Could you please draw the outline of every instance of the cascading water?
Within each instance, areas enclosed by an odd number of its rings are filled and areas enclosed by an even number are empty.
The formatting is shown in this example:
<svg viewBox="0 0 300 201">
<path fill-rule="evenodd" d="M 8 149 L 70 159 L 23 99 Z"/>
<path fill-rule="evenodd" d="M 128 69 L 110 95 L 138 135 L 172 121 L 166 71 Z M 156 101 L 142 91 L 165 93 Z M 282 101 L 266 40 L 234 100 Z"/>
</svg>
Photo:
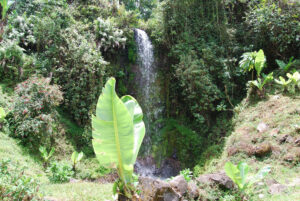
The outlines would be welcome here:
<svg viewBox="0 0 300 201">
<path fill-rule="evenodd" d="M 137 45 L 138 63 L 138 68 L 136 72 L 135 80 L 137 84 L 137 98 L 143 110 L 144 115 L 144 119 L 146 127 L 146 135 L 142 147 L 144 152 L 145 158 L 137 161 L 136 165 L 135 165 L 137 173 L 143 176 L 150 176 L 154 177 L 156 176 L 165 178 L 173 175 L 172 169 L 168 162 L 160 168 L 156 167 L 154 159 L 150 157 L 150 153 L 152 145 L 151 141 L 151 137 L 158 134 L 161 127 L 156 121 L 162 118 L 164 109 L 163 104 L 160 97 L 161 93 L 161 83 L 159 79 L 158 70 L 156 65 L 153 51 L 153 47 L 149 38 L 145 31 L 139 29 L 135 29 L 135 40 Z"/>
<path fill-rule="evenodd" d="M 144 148 L 145 155 L 149 155 L 151 148 L 151 134 L 157 134 L 159 128 L 156 126 L 154 126 L 155 121 L 162 117 L 163 110 L 163 106 L 161 102 L 160 97 L 161 92 L 157 82 L 158 75 L 157 68 L 154 57 L 153 47 L 149 38 L 145 31 L 139 29 L 135 29 L 135 38 L 137 46 L 138 62 L 138 73 L 136 76 L 136 81 L 138 85 L 138 99 L 141 104 L 144 113 L 146 126 L 146 134 L 143 145 L 145 149 Z"/>
</svg>

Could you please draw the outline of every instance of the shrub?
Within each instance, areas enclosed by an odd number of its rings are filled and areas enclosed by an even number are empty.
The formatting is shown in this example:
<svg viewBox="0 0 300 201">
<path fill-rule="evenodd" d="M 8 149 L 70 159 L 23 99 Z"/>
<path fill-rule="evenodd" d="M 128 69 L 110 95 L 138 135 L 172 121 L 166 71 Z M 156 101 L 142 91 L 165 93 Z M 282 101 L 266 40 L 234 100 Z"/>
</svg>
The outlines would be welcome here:
<svg viewBox="0 0 300 201">
<path fill-rule="evenodd" d="M 47 171 L 50 173 L 49 178 L 50 181 L 54 183 L 60 183 L 69 182 L 70 178 L 73 176 L 74 172 L 72 171 L 72 167 L 68 164 L 59 163 L 55 161 L 50 166 Z"/>
<path fill-rule="evenodd" d="M 19 84 L 18 84 L 15 90 L 16 96 L 14 100 L 13 106 L 9 119 L 11 132 L 11 136 L 18 138 L 20 138 L 23 143 L 29 144 L 37 149 L 40 145 L 50 146 L 49 145 L 53 144 L 55 135 L 57 134 L 57 120 L 55 107 L 59 105 L 63 99 L 62 94 L 57 85 L 50 85 L 50 78 L 43 78 L 33 77 Z"/>
<path fill-rule="evenodd" d="M 24 53 L 24 49 L 19 46 L 16 41 L 7 40 L 2 42 L 0 48 L 0 65 L 1 63 L 0 70 L 0 80 L 6 79 L 15 80 L 20 80 L 22 76 L 23 72 L 22 67 L 24 63 L 25 57 Z"/>
<path fill-rule="evenodd" d="M 0 163 L 0 200 L 6 201 L 15 200 L 20 200 L 33 201 L 42 200 L 39 191 L 39 185 L 38 181 L 34 178 L 25 175 L 24 172 L 24 168 L 18 168 L 18 166 L 14 165 L 9 161 L 11 160 L 1 160 Z"/>
<path fill-rule="evenodd" d="M 208 68 L 205 65 L 203 60 L 195 59 L 195 52 L 193 52 L 189 55 L 182 55 L 180 58 L 180 63 L 174 67 L 176 67 L 176 76 L 179 80 L 182 88 L 182 94 L 184 97 L 192 115 L 193 115 L 197 122 L 202 124 L 209 119 L 206 115 L 211 111 L 215 110 L 214 102 L 220 98 L 220 91 L 213 81 L 213 79 L 209 72 Z"/>
<path fill-rule="evenodd" d="M 62 42 L 58 44 L 59 49 L 46 51 L 45 56 L 47 58 L 53 58 L 52 61 L 56 67 L 53 70 L 54 83 L 60 85 L 64 95 L 64 109 L 70 113 L 75 121 L 80 125 L 85 125 L 90 123 L 91 115 L 95 110 L 97 99 L 101 91 L 103 78 L 105 74 L 104 70 L 107 63 L 103 59 L 100 51 L 97 50 L 95 45 L 78 32 L 75 26 L 73 26 L 66 29 L 61 32 L 61 38 Z"/>
<path fill-rule="evenodd" d="M 248 41 L 253 41 L 257 48 L 263 48 L 265 51 L 268 58 L 272 59 L 272 60 L 280 55 L 281 58 L 287 59 L 293 56 L 299 57 L 300 53 L 299 33 L 300 31 L 299 10 L 297 9 L 297 5 L 288 5 L 288 3 L 282 3 L 285 1 L 278 1 L 272 0 L 270 1 L 262 1 L 258 5 L 257 3 L 253 3 L 247 14 L 246 12 L 246 24 L 250 29 L 248 33 L 251 37 Z"/>
<path fill-rule="evenodd" d="M 99 45 L 101 49 L 102 50 L 106 51 L 110 49 L 122 47 L 124 48 L 126 43 L 126 39 L 123 35 L 123 31 L 116 28 L 114 24 L 109 20 L 111 19 L 104 20 L 100 18 L 99 17 L 96 21 L 96 36 L 99 41 Z"/>
<path fill-rule="evenodd" d="M 180 171 L 180 175 L 182 175 L 187 182 L 191 181 L 193 174 L 193 172 L 189 169 L 188 168 Z"/>
</svg>

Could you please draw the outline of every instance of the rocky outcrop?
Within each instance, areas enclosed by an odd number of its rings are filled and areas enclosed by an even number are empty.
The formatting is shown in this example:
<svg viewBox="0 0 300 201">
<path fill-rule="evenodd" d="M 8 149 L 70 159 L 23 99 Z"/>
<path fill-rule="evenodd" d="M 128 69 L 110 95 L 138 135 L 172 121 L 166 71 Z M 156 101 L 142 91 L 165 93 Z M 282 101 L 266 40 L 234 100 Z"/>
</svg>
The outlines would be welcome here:
<svg viewBox="0 0 300 201">
<path fill-rule="evenodd" d="M 186 199 L 187 198 L 191 199 L 195 199 L 199 196 L 199 192 L 197 186 L 193 183 L 187 183 L 184 178 L 183 176 L 179 175 L 171 180 L 169 182 L 158 179 L 156 179 L 148 177 L 140 177 L 139 180 L 139 188 L 141 192 L 140 199 L 143 201 L 181 201 Z"/>
<path fill-rule="evenodd" d="M 199 186 L 200 185 L 217 185 L 223 188 L 231 189 L 234 188 L 234 184 L 232 180 L 223 172 L 218 172 L 220 173 L 207 174 L 199 176 L 196 180 Z"/>
</svg>

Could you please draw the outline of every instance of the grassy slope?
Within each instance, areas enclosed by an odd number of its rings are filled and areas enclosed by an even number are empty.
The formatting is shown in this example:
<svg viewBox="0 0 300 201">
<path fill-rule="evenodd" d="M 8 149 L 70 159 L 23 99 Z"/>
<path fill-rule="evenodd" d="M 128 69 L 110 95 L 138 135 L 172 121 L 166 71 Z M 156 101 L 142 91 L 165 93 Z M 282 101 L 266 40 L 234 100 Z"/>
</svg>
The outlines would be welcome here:
<svg viewBox="0 0 300 201">
<path fill-rule="evenodd" d="M 50 200 L 69 201 L 78 201 L 82 200 L 87 201 L 97 200 L 98 201 L 111 200 L 112 196 L 112 184 L 104 184 L 89 182 L 68 183 L 64 184 L 52 184 L 50 183 L 39 159 L 29 153 L 29 150 L 25 148 L 18 144 L 18 140 L 9 137 L 1 131 L 0 133 L 0 160 L 5 159 L 9 159 L 17 166 L 22 167 L 26 167 L 25 174 L 32 176 L 37 176 L 41 183 L 41 190 L 46 197 L 51 198 Z M 60 140 L 60 144 L 57 148 L 56 152 L 56 156 L 53 158 L 56 160 L 62 161 L 70 163 L 70 156 L 74 148 L 62 138 Z M 99 167 L 98 163 L 95 158 L 85 158 L 77 167 L 83 171 L 89 171 L 93 173 L 95 168 Z M 6 91 L 10 93 L 4 93 L 3 88 L 8 89 L 5 84 L 0 84 L 0 96 L 6 100 L 10 100 L 13 94 L 12 90 Z"/>
<path fill-rule="evenodd" d="M 237 115 L 235 120 L 236 124 L 234 132 L 228 137 L 224 151 L 221 158 L 212 162 L 208 168 L 208 172 L 222 171 L 225 164 L 229 160 L 236 164 L 240 161 L 246 162 L 250 167 L 250 173 L 253 175 L 261 168 L 267 165 L 271 165 L 272 169 L 270 173 L 260 185 L 251 190 L 251 200 L 293 201 L 300 200 L 300 146 L 295 144 L 295 140 L 300 138 L 300 96 L 292 98 L 279 95 L 281 96 L 271 96 L 268 100 L 259 102 L 255 105 L 244 108 Z M 271 195 L 268 191 L 267 181 L 275 180 L 279 183 L 288 186 L 287 190 L 281 194 Z M 262 122 L 269 126 L 265 132 L 259 132 L 257 129 L 258 124 Z M 290 139 L 285 142 L 280 141 L 284 135 L 288 135 Z M 260 193 L 261 198 L 258 198 Z"/>
<path fill-rule="evenodd" d="M 50 184 L 42 167 L 40 162 L 35 159 L 29 155 L 27 150 L 18 145 L 16 140 L 13 139 L 2 133 L 0 133 L 0 159 L 9 159 L 15 164 L 21 167 L 23 166 L 27 167 L 25 173 L 32 176 L 40 175 L 39 179 L 41 182 L 41 190 L 47 198 L 51 198 L 55 200 L 74 201 L 79 201 L 106 200 L 112 198 L 112 184 L 103 184 L 88 182 L 71 183 L 63 184 Z"/>
</svg>

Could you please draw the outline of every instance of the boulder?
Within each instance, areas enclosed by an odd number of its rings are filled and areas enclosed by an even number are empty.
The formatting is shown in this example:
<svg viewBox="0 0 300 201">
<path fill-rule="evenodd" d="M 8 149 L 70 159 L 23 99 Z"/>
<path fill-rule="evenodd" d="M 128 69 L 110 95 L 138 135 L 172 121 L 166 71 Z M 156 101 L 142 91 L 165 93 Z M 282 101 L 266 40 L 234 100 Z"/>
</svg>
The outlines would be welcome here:
<svg viewBox="0 0 300 201">
<path fill-rule="evenodd" d="M 211 185 L 219 185 L 221 187 L 229 189 L 233 189 L 234 188 L 234 184 L 232 180 L 223 172 L 218 173 L 208 174 L 207 174 L 199 176 L 196 180 L 200 186 L 202 184 Z"/>
<path fill-rule="evenodd" d="M 198 198 L 199 196 L 199 190 L 197 185 L 192 181 L 191 180 L 188 184 L 188 197 L 191 199 Z"/>
<path fill-rule="evenodd" d="M 148 177 L 140 177 L 139 180 L 139 187 L 141 191 L 141 193 L 140 197 L 142 201 L 179 201 L 181 197 L 181 195 L 176 192 L 171 186 L 169 183 L 161 180 Z"/>
<path fill-rule="evenodd" d="M 182 175 L 179 175 L 172 179 L 171 181 L 167 182 L 157 178 L 145 177 L 139 177 L 139 190 L 141 191 L 140 200 L 143 201 L 182 201 L 188 198 L 190 199 L 188 200 L 193 200 L 199 197 L 199 191 L 197 186 L 193 181 L 187 182 L 186 181 Z"/>
<path fill-rule="evenodd" d="M 182 196 L 188 191 L 188 184 L 182 175 L 179 175 L 172 179 L 169 183 L 174 190 Z"/>
</svg>

